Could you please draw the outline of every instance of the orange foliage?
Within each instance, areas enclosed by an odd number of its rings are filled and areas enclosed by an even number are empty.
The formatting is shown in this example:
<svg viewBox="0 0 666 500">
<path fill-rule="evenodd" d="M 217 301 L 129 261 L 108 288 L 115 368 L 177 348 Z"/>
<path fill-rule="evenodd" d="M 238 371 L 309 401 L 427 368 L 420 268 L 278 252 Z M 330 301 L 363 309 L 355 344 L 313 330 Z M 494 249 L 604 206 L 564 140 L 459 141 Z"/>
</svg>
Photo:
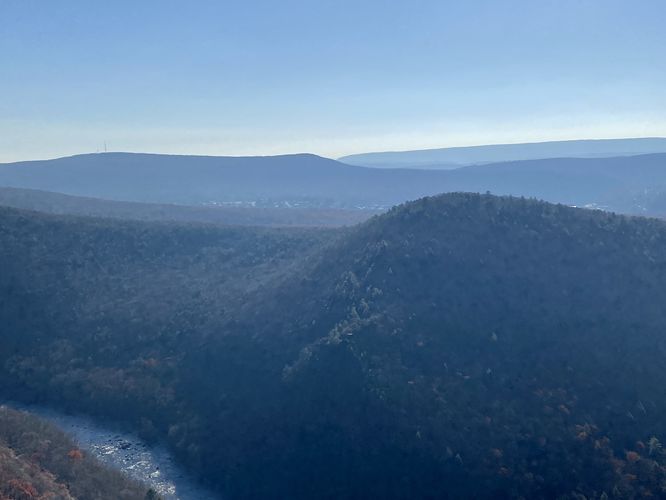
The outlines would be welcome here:
<svg viewBox="0 0 666 500">
<path fill-rule="evenodd" d="M 75 460 L 80 460 L 84 457 L 81 451 L 77 449 L 72 449 L 67 454 L 70 459 Z"/>
<path fill-rule="evenodd" d="M 640 460 L 640 455 L 636 452 L 632 451 L 628 451 L 627 453 L 626 451 L 626 458 L 628 462 L 633 463 L 634 463 Z"/>
<path fill-rule="evenodd" d="M 17 480 L 18 479 L 11 479 L 8 484 L 14 491 L 11 493 L 18 495 L 23 495 L 24 498 L 37 498 L 39 495 L 38 491 L 29 483 Z M 16 496 L 20 499 L 21 497 Z"/>
</svg>

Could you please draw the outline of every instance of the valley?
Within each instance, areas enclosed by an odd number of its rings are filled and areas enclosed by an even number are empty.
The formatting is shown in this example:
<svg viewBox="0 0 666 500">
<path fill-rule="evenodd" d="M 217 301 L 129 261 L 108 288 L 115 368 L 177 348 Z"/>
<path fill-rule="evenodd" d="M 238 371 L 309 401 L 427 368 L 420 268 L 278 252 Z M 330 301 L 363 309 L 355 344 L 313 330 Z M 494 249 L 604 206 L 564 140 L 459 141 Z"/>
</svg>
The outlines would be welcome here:
<svg viewBox="0 0 666 500">
<path fill-rule="evenodd" d="M 48 408 L 30 405 L 23 405 L 10 402 L 4 406 L 33 415 L 55 426 L 70 437 L 79 449 L 89 453 L 106 466 L 119 471 L 133 480 L 149 486 L 164 500 L 204 500 L 218 498 L 188 477 L 175 462 L 166 449 L 155 443 L 147 443 L 134 434 L 117 427 L 107 426 L 84 416 L 71 415 Z"/>
<path fill-rule="evenodd" d="M 666 500 L 666 17 L 665 0 L 487 1 L 425 0 L 182 2 L 116 0 L 112 2 L 1 0 L 0 11 L 0 500 Z"/>
<path fill-rule="evenodd" d="M 228 497 L 350 497 L 363 490 L 387 498 L 451 494 L 481 498 L 501 494 L 542 498 L 616 490 L 625 495 L 659 490 L 666 474 L 661 451 L 648 451 L 647 442 L 659 443 L 666 432 L 660 417 L 666 404 L 658 381 L 663 379 L 663 344 L 666 225 L 658 220 L 616 215 L 517 198 L 469 194 L 448 194 L 407 203 L 352 228 L 324 229 L 221 227 L 195 224 L 131 221 L 50 215 L 3 208 L 0 250 L 3 336 L 0 392 L 8 398 L 122 422 L 134 428 L 144 440 L 164 440 L 180 464 Z"/>
</svg>

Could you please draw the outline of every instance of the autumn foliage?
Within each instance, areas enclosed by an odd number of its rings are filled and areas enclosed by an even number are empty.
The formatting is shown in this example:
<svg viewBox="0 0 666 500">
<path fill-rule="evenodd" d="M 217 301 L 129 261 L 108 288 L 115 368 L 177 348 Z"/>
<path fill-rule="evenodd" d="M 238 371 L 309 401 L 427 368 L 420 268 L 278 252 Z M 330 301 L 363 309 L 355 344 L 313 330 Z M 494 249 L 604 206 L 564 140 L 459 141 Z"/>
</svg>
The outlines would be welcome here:
<svg viewBox="0 0 666 500">
<path fill-rule="evenodd" d="M 0 500 L 53 500 L 95 499 L 100 500 L 143 500 L 149 492 L 147 488 L 130 480 L 118 471 L 107 468 L 80 450 L 67 436 L 51 425 L 31 415 L 0 406 Z"/>
</svg>

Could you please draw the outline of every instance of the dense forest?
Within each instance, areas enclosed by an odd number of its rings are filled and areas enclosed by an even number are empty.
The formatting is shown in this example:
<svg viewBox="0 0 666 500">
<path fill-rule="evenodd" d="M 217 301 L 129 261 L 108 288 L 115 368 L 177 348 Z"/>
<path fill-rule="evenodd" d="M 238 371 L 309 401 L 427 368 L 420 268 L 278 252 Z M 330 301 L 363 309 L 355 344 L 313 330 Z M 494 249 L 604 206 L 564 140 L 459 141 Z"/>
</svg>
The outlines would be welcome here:
<svg viewBox="0 0 666 500">
<path fill-rule="evenodd" d="M 13 410 L 5 406 L 0 406 L 0 499 L 7 500 L 51 499 L 56 500 L 92 499 L 103 500 L 158 500 L 158 495 L 152 490 L 130 480 L 119 472 L 105 467 L 84 451 L 80 450 L 63 432 L 35 417 L 25 413 Z"/>
<path fill-rule="evenodd" d="M 630 498 L 666 495 L 666 456 L 659 441 L 664 440 L 666 323 L 666 223 L 573 208 L 526 199 L 455 193 L 409 202 L 352 228 L 330 229 L 221 227 L 202 224 L 139 222 L 48 215 L 8 208 L 0 209 L 0 370 L 0 394 L 24 401 L 36 401 L 127 422 L 149 439 L 166 441 L 186 465 L 230 498 Z"/>
</svg>

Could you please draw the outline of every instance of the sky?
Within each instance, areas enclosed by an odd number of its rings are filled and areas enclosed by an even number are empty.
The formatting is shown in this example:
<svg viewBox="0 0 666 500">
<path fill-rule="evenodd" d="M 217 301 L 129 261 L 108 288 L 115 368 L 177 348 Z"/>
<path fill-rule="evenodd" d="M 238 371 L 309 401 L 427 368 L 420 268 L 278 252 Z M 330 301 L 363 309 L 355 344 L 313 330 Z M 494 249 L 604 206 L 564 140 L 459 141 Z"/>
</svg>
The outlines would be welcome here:
<svg viewBox="0 0 666 500">
<path fill-rule="evenodd" d="M 221 155 L 262 155 L 307 152 L 333 157 L 360 152 L 572 139 L 666 136 L 666 1 L 662 0 L 267 0 L 138 0 L 0 0 L 0 162 L 47 158 L 104 150 L 167 153 Z"/>
</svg>

